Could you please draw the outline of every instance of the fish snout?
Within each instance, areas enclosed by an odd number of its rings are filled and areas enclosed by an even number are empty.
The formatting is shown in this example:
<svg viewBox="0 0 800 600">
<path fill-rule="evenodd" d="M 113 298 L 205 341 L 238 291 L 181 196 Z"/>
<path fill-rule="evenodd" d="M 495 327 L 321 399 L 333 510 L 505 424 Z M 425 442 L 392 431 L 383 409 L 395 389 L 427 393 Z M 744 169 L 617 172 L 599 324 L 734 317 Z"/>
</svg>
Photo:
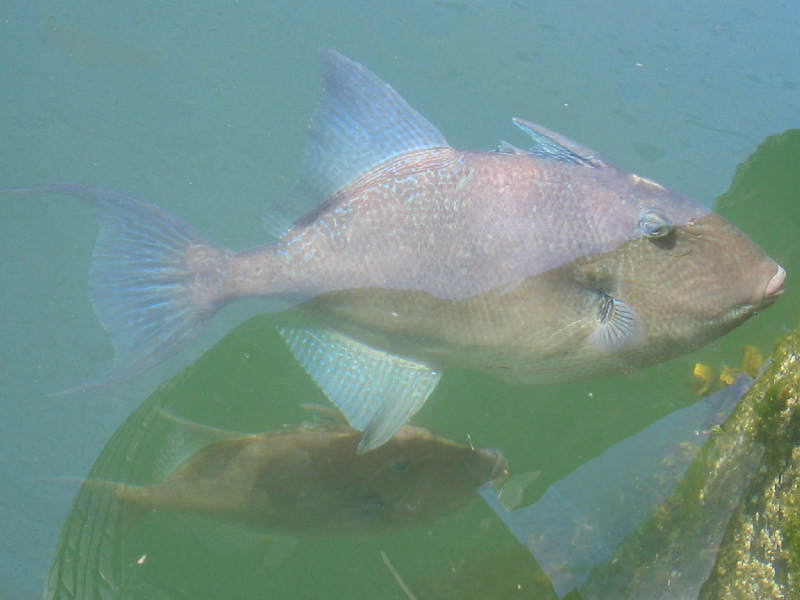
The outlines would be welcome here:
<svg viewBox="0 0 800 600">
<path fill-rule="evenodd" d="M 776 270 L 765 286 L 763 294 L 764 300 L 766 302 L 771 302 L 773 301 L 784 292 L 784 284 L 786 272 L 779 264 Z"/>
</svg>

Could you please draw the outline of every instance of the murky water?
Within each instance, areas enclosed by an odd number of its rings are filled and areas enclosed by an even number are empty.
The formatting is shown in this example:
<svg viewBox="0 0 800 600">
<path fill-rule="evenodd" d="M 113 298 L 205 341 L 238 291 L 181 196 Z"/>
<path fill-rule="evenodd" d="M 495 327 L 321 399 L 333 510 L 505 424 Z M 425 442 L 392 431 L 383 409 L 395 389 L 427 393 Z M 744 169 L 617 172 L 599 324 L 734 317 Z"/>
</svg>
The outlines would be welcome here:
<svg viewBox="0 0 800 600">
<path fill-rule="evenodd" d="M 734 172 L 768 136 L 800 126 L 800 63 L 795 60 L 800 13 L 793 8 L 752 8 L 742 5 L 677 7 L 666 13 L 637 4 L 533 6 L 522 3 L 404 3 L 400 5 L 193 4 L 190 8 L 142 2 L 118 6 L 92 2 L 70 5 L 18 2 L 0 8 L 4 141 L 0 155 L 0 186 L 62 181 L 103 184 L 157 202 L 234 249 L 263 241 L 258 216 L 267 201 L 291 188 L 307 122 L 320 94 L 316 49 L 331 46 L 366 64 L 393 85 L 458 147 L 489 149 L 500 139 L 516 140 L 510 116 L 527 117 L 593 147 L 615 163 L 669 185 L 709 205 L 730 187 Z M 81 382 L 110 365 L 111 348 L 86 299 L 86 271 L 96 230 L 89 207 L 72 198 L 3 196 L 0 224 L 0 394 L 3 404 L 0 455 L 0 598 L 39 598 L 60 532 L 80 484 L 112 435 L 158 385 L 193 361 L 246 317 L 259 312 L 258 302 L 226 308 L 189 351 L 132 381 L 88 393 L 51 397 L 47 393 Z M 798 217 L 791 172 L 798 145 L 787 144 L 787 151 L 763 154 L 720 204 L 721 211 L 788 269 L 787 292 L 776 305 L 708 348 L 630 376 L 559 386 L 512 386 L 473 372 L 449 371 L 417 419 L 440 435 L 502 450 L 514 474 L 528 475 L 517 504 L 533 505 L 547 488 L 610 447 L 698 398 L 685 384 L 694 363 L 737 364 L 743 344 L 768 349 L 772 339 L 797 325 Z M 417 598 L 465 597 L 465 589 L 477 590 L 478 597 L 548 597 L 549 583 L 533 559 L 478 497 L 469 506 L 433 523 L 356 539 L 336 537 L 265 538 L 180 518 L 157 516 L 125 541 L 125 557 L 136 559 L 141 545 L 160 538 L 161 563 L 138 597 L 251 597 L 268 589 L 270 597 L 407 597 L 388 563 Z M 258 358 L 259 388 L 248 387 L 254 368 L 239 351 L 208 367 L 200 388 L 214 393 L 187 410 L 192 418 L 239 430 L 273 430 L 303 420 L 302 402 L 325 402 L 275 332 L 264 326 L 247 338 Z"/>
</svg>

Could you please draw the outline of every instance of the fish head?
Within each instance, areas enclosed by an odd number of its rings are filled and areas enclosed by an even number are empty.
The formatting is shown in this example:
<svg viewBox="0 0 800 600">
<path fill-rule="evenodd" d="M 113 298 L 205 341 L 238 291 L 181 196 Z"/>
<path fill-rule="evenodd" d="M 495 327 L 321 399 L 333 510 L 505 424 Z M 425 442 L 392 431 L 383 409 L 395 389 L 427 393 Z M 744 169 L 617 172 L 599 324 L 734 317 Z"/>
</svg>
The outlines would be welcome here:
<svg viewBox="0 0 800 600">
<path fill-rule="evenodd" d="M 589 336 L 589 343 L 606 354 L 624 354 L 633 366 L 642 366 L 671 358 L 699 347 L 726 333 L 759 310 L 769 305 L 783 293 L 785 271 L 734 225 L 709 209 L 654 182 L 630 173 L 617 172 L 618 182 L 612 186 L 614 207 L 598 221 L 597 228 L 616 244 L 611 250 L 583 257 L 574 262 L 573 276 L 580 285 L 596 297 L 595 330 Z"/>
</svg>

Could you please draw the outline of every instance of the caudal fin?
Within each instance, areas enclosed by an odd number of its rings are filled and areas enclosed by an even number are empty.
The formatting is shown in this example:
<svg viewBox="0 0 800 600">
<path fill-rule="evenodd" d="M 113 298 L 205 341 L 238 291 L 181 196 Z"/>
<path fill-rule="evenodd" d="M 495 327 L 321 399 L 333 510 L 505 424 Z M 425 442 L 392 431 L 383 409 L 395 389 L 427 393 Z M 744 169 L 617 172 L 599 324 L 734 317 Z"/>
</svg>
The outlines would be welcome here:
<svg viewBox="0 0 800 600">
<path fill-rule="evenodd" d="M 51 184 L 24 188 L 5 188 L 1 192 L 53 193 L 80 197 L 92 202 L 96 211 L 99 227 L 89 274 L 89 295 L 96 314 L 111 339 L 115 352 L 115 360 L 110 370 L 98 377 L 61 393 L 91 389 L 127 378 L 162 361 L 182 348 L 198 331 L 224 301 L 223 282 L 230 251 L 212 243 L 189 225 L 148 203 L 108 189 L 70 184 Z"/>
</svg>

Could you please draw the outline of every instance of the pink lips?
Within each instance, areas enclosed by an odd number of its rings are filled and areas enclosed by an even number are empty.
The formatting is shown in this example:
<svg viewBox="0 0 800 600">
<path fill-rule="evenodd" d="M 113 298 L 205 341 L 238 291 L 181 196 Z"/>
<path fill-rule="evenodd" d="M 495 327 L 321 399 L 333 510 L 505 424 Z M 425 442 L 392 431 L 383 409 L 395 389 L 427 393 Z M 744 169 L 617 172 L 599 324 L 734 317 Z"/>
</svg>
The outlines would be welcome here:
<svg viewBox="0 0 800 600">
<path fill-rule="evenodd" d="M 784 292 L 783 286 L 786 274 L 786 271 L 779 265 L 776 272 L 768 282 L 764 290 L 764 295 L 765 299 L 770 299 L 778 296 Z"/>
</svg>

